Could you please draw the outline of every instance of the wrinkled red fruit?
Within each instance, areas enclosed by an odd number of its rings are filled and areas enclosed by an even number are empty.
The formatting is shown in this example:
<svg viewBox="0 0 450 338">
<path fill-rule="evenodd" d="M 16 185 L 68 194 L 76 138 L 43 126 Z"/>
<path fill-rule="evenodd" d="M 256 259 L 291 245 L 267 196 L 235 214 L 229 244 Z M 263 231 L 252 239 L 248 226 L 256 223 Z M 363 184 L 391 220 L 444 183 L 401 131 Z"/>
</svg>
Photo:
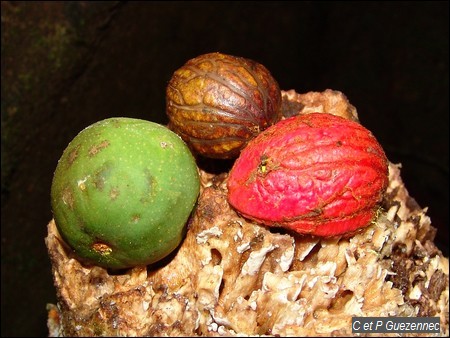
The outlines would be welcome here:
<svg viewBox="0 0 450 338">
<path fill-rule="evenodd" d="M 356 122 L 326 113 L 313 113 L 288 118 L 270 127 L 253 139 L 241 153 L 230 172 L 228 183 L 228 195 L 229 203 L 244 216 L 264 225 L 283 227 L 300 233 L 321 236 L 343 235 L 369 225 L 376 215 L 378 207 L 388 183 L 388 161 L 382 148 L 370 131 Z"/>
</svg>

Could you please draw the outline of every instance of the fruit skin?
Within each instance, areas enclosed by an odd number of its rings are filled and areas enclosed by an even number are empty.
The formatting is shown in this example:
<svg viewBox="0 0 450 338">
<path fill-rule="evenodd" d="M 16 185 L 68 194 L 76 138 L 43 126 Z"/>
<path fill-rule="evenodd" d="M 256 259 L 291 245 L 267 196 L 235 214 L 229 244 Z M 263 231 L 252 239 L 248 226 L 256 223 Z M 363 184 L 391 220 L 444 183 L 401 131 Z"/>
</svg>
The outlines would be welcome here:
<svg viewBox="0 0 450 338">
<path fill-rule="evenodd" d="M 388 185 L 388 161 L 382 148 L 370 131 L 356 122 L 326 113 L 312 113 L 288 118 L 267 129 L 249 143 L 231 169 L 227 185 L 229 203 L 244 216 L 262 224 L 287 228 L 301 234 L 328 236 L 350 234 L 358 229 L 369 225 L 377 213 L 379 204 Z"/>
<path fill-rule="evenodd" d="M 196 202 L 199 192 L 199 177 L 195 161 L 190 151 L 181 138 L 166 127 L 149 121 L 122 117 L 99 121 L 81 131 L 68 145 L 58 163 L 54 175 L 51 188 L 51 201 L 54 218 L 60 234 L 82 261 L 107 268 L 118 269 L 153 263 L 165 257 L 177 247 L 184 235 L 186 222 Z"/>
<path fill-rule="evenodd" d="M 182 137 L 194 151 L 206 157 L 227 159 L 236 158 L 248 141 L 260 132 L 281 119 L 281 92 L 277 82 L 263 65 L 249 59 L 218 53 L 208 53 L 191 59 L 174 73 L 166 89 L 166 111 L 170 121 L 169 127 Z"/>
</svg>

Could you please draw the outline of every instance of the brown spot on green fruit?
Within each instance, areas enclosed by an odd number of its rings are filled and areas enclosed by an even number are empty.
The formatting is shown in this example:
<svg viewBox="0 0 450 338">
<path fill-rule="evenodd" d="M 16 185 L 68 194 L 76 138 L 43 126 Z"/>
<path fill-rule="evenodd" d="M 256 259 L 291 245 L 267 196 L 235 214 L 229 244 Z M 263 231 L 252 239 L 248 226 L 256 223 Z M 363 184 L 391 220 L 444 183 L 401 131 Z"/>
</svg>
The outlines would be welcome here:
<svg viewBox="0 0 450 338">
<path fill-rule="evenodd" d="M 103 243 L 94 243 L 92 247 L 93 250 L 97 252 L 101 255 L 107 255 L 111 254 L 112 250 L 109 246 Z"/>
<path fill-rule="evenodd" d="M 118 189 L 113 187 L 110 191 L 110 196 L 111 200 L 114 200 L 119 196 L 120 192 Z"/>
<path fill-rule="evenodd" d="M 70 188 L 68 187 L 67 187 L 63 189 L 62 194 L 62 199 L 63 203 L 69 207 L 71 209 L 73 209 L 73 205 L 74 201 L 72 192 Z"/>
<path fill-rule="evenodd" d="M 68 158 L 68 162 L 67 160 L 69 166 L 72 165 L 72 164 L 76 159 L 78 157 L 78 153 L 79 145 L 77 146 L 75 146 L 73 150 L 70 153 Z"/>
<path fill-rule="evenodd" d="M 89 156 L 94 156 L 98 153 L 103 149 L 109 146 L 109 141 L 105 140 L 100 143 L 92 146 L 89 150 Z"/>
<path fill-rule="evenodd" d="M 111 173 L 111 165 L 108 161 L 97 171 L 96 170 L 93 180 L 94 187 L 101 191 L 103 189 L 108 178 Z"/>
<path fill-rule="evenodd" d="M 143 203 L 149 203 L 153 200 L 153 196 L 157 193 L 157 181 L 148 168 L 144 168 L 144 176 L 147 183 L 146 187 L 147 188 L 143 189 L 144 193 L 141 198 L 140 201 Z"/>
<path fill-rule="evenodd" d="M 133 224 L 134 223 L 138 223 L 140 219 L 141 218 L 139 214 L 135 214 L 137 215 L 133 215 L 131 220 Z"/>
<path fill-rule="evenodd" d="M 81 131 L 69 144 L 62 155 L 55 170 L 51 190 L 51 200 L 54 219 L 62 238 L 76 253 L 80 261 L 108 268 L 119 269 L 151 264 L 169 255 L 182 241 L 185 231 L 185 225 L 198 197 L 200 186 L 196 162 L 189 149 L 181 138 L 166 127 L 149 121 L 129 118 L 112 118 L 97 122 Z"/>
</svg>

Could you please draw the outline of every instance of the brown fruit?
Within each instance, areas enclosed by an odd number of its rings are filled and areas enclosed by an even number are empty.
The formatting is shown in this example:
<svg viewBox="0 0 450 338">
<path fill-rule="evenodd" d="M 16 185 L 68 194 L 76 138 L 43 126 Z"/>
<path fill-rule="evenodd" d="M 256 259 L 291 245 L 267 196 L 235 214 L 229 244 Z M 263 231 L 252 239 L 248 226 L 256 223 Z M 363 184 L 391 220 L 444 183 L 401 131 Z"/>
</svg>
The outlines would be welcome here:
<svg viewBox="0 0 450 338">
<path fill-rule="evenodd" d="M 237 157 L 247 142 L 269 126 L 275 123 L 281 119 L 281 94 L 278 84 L 267 69 L 262 65 L 252 60 L 219 53 L 211 53 L 202 55 L 190 60 L 174 73 L 166 89 L 166 111 L 170 121 L 169 126 L 185 140 L 194 151 L 206 157 L 227 159 Z"/>
<path fill-rule="evenodd" d="M 375 217 L 381 200 L 388 183 L 388 161 L 381 146 L 368 130 L 356 122 L 326 113 L 312 113 L 288 118 L 267 129 L 250 142 L 236 161 L 230 172 L 228 183 L 228 199 L 231 205 L 243 215 L 265 225 L 283 227 L 297 232 L 321 236 L 343 235 L 368 225 Z"/>
</svg>

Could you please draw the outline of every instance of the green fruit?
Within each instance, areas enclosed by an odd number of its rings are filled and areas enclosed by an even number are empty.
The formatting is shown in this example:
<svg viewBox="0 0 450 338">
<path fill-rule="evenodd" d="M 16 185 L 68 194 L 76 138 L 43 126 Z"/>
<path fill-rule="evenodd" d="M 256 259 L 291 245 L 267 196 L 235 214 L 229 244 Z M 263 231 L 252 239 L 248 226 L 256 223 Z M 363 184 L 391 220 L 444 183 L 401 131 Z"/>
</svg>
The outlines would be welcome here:
<svg viewBox="0 0 450 338">
<path fill-rule="evenodd" d="M 148 121 L 129 118 L 110 118 L 93 124 L 80 132 L 69 144 L 58 163 L 54 175 L 51 190 L 51 201 L 54 218 L 58 229 L 62 237 L 83 261 L 103 267 L 117 269 L 150 264 L 163 258 L 172 252 L 182 241 L 185 231 L 185 225 L 199 194 L 199 178 L 196 164 L 191 152 L 179 136 L 164 126 Z"/>
</svg>

